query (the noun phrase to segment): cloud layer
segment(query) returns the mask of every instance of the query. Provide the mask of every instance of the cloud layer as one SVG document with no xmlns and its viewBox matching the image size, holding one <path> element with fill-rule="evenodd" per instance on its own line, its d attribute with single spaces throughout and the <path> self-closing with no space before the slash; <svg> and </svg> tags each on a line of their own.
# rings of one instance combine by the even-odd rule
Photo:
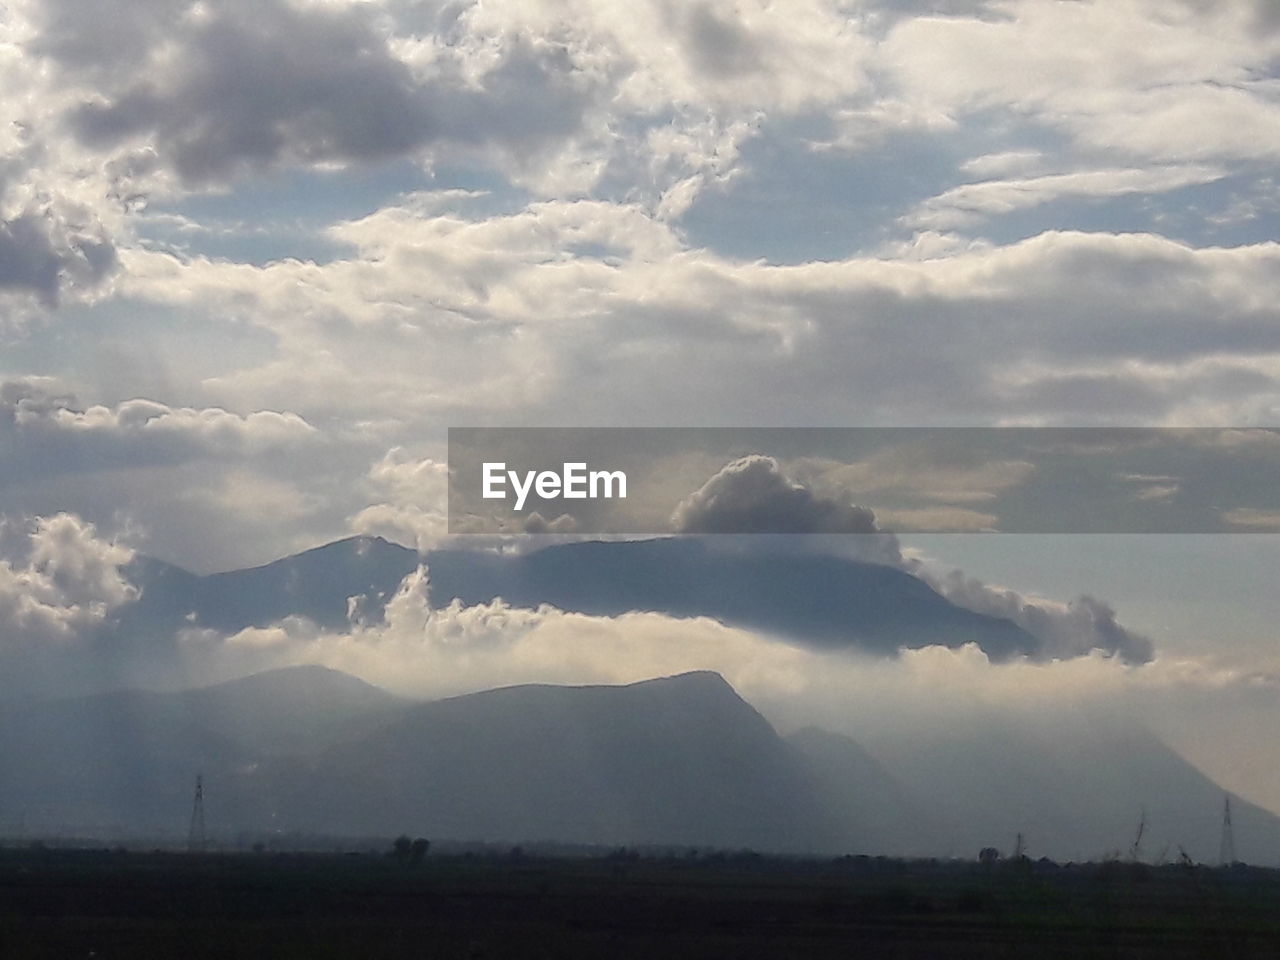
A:
<svg viewBox="0 0 1280 960">
<path fill-rule="evenodd" d="M 442 520 L 435 494 L 447 425 L 481 425 L 1280 425 L 1280 189 L 1273 169 L 1280 152 L 1280 22 L 1269 0 L 903 0 L 763 2 L 756 0 L 412 3 L 338 0 L 13 0 L 0 22 L 0 434 L 1 514 L 53 517 L 73 512 L 100 531 L 130 530 L 139 547 L 201 570 L 247 566 L 354 530 L 405 531 L 420 546 L 437 541 Z M 1019 620 L 1056 651 L 1106 650 L 1143 661 L 1151 649 L 1096 599 L 1058 607 L 940 576 L 939 589 Z M 858 527 L 857 495 L 872 473 L 922 485 L 927 465 L 880 463 L 843 476 L 817 463 L 783 481 L 763 463 L 738 471 L 756 483 L 747 501 L 802 515 L 817 529 Z M 72 622 L 119 596 L 107 577 L 80 600 L 62 566 L 24 554 L 5 567 L 8 618 Z M 934 518 L 957 530 L 991 526 L 981 493 L 1016 481 L 1021 465 L 1003 462 L 984 475 L 930 477 Z M 710 529 L 735 502 L 722 476 L 686 506 L 690 529 Z M 1233 620 L 1218 638 L 1181 637 L 1186 645 L 1264 648 Z M 1177 495 L 1169 481 L 1121 481 L 1153 502 Z M 1258 511 L 1229 517 L 1244 530 L 1273 529 L 1274 516 Z M 1230 561 L 1205 593 L 1232 592 Z"/>
</svg>

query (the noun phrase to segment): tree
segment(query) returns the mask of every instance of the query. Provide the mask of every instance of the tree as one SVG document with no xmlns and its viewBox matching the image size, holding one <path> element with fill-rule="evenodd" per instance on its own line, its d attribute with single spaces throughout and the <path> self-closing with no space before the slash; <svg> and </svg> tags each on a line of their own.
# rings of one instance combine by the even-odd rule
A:
<svg viewBox="0 0 1280 960">
<path fill-rule="evenodd" d="M 412 839 L 406 834 L 402 834 L 393 841 L 392 847 L 387 856 L 406 866 L 415 866 L 421 864 L 425 858 L 431 844 L 427 839 L 420 837 Z"/>
<path fill-rule="evenodd" d="M 388 855 L 403 864 L 407 864 L 411 855 L 412 847 L 412 839 L 407 835 L 401 835 L 394 840 L 392 846 L 392 850 Z"/>
<path fill-rule="evenodd" d="M 408 857 L 408 861 L 409 865 L 414 866 L 421 864 L 425 858 L 430 846 L 430 842 L 427 839 L 419 837 L 414 839 L 411 844 Z"/>
</svg>

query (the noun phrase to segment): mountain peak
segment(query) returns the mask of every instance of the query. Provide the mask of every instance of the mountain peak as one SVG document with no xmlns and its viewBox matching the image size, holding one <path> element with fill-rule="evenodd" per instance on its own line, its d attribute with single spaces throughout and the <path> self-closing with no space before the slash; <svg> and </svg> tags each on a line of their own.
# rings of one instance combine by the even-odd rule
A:
<svg viewBox="0 0 1280 960">
<path fill-rule="evenodd" d="M 645 688 L 707 694 L 722 694 L 726 692 L 738 698 L 737 690 L 719 673 L 713 670 L 694 670 L 677 674 L 649 679 L 625 685 L 631 688 Z"/>
<path fill-rule="evenodd" d="M 229 695 L 250 696 L 325 698 L 332 701 L 362 700 L 372 702 L 394 699 L 388 692 L 352 675 L 317 664 L 302 664 L 276 668 L 221 682 L 191 691 L 192 694 L 225 696 Z"/>
<path fill-rule="evenodd" d="M 647 679 L 630 684 L 630 686 L 653 685 L 692 685 L 696 684 L 728 687 L 732 690 L 731 686 L 719 672 L 708 669 L 698 669 L 665 676 Z"/>
<path fill-rule="evenodd" d="M 253 567 L 247 570 L 268 570 L 283 565 L 294 566 L 301 565 L 305 566 L 334 557 L 362 559 L 387 556 L 400 557 L 416 553 L 412 549 L 391 542 L 380 536 L 359 534 L 329 542 Z M 246 572 L 245 570 L 236 570 L 212 576 L 229 576 Z"/>
</svg>

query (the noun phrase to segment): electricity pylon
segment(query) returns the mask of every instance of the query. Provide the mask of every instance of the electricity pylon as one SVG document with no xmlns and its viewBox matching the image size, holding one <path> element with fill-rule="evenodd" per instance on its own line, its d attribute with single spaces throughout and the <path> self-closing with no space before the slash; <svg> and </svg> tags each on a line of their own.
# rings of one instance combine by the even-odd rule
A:
<svg viewBox="0 0 1280 960">
<path fill-rule="evenodd" d="M 1230 794 L 1224 794 L 1224 802 L 1222 828 L 1220 843 L 1219 860 L 1223 866 L 1229 866 L 1235 863 L 1236 859 L 1230 801 Z"/>
<path fill-rule="evenodd" d="M 197 775 L 193 805 L 188 836 L 188 852 L 204 852 L 206 845 L 206 839 L 202 775 Z"/>
</svg>

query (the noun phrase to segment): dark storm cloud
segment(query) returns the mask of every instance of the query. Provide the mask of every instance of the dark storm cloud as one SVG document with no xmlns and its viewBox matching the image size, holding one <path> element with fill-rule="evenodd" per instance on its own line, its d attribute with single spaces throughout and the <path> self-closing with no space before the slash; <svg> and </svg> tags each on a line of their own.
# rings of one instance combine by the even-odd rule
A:
<svg viewBox="0 0 1280 960">
<path fill-rule="evenodd" d="M 106 277 L 115 267 L 117 258 L 114 245 L 108 239 L 79 232 L 54 218 L 31 212 L 0 223 L 0 289 L 33 294 L 48 305 L 55 305 L 64 284 L 70 281 L 92 287 Z"/>
<path fill-rule="evenodd" d="M 752 454 L 728 464 L 676 508 L 672 521 L 675 530 L 683 533 L 876 533 L 875 517 L 871 510 L 830 498 L 822 497 L 787 477 L 774 458 Z"/>
<path fill-rule="evenodd" d="M 519 40 L 508 43 L 499 62 L 479 79 L 464 76 L 460 59 L 442 55 L 427 82 L 394 55 L 366 8 L 301 9 L 279 1 L 260 4 L 219 3 L 201 15 L 171 20 L 165 30 L 142 30 L 146 51 L 136 51 L 133 71 L 97 42 L 54 17 L 50 25 L 58 29 L 38 45 L 74 72 L 94 63 L 109 77 L 99 97 L 74 111 L 70 122 L 80 141 L 93 148 L 114 147 L 133 137 L 151 136 L 158 154 L 190 184 L 221 182 L 245 170 L 268 169 L 280 163 L 361 162 L 398 156 L 432 144 L 503 144 L 534 151 L 573 132 L 590 100 L 589 86 L 563 46 Z"/>
<path fill-rule="evenodd" d="M 267 165 L 291 153 L 301 160 L 371 159 L 403 151 L 425 137 L 425 119 L 413 100 L 409 69 L 394 60 L 363 18 L 352 12 L 302 13 L 282 5 L 266 4 L 253 20 L 224 12 L 184 32 L 181 57 L 171 77 L 137 79 L 107 102 L 87 104 L 73 117 L 80 139 L 92 146 L 107 146 L 139 132 L 155 132 L 157 146 L 187 181 L 205 181 L 223 178 L 242 165 Z"/>
<path fill-rule="evenodd" d="M 32 52 L 53 58 L 70 71 L 100 79 L 116 70 L 132 71 L 137 68 L 158 38 L 175 25 L 192 5 L 184 0 L 128 0 L 109 4 L 94 0 L 47 0 L 36 6 L 34 11 L 39 32 L 29 45 Z"/>
</svg>

